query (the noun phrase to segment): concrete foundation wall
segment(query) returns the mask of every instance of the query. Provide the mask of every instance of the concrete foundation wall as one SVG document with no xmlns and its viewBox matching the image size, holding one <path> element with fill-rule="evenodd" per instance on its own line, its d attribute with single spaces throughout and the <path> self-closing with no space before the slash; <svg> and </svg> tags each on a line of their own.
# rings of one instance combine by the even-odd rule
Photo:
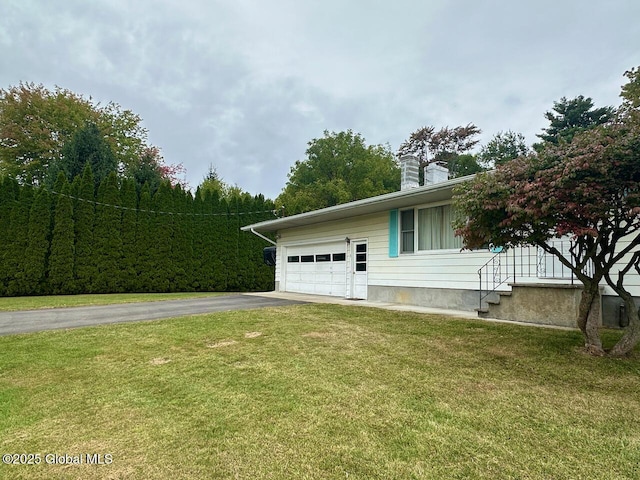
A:
<svg viewBox="0 0 640 480">
<path fill-rule="evenodd" d="M 528 284 L 520 285 L 512 285 L 512 294 L 499 296 L 495 292 L 488 299 L 491 303 L 489 312 L 480 315 L 485 317 L 575 328 L 577 315 L 582 289 L 582 285 L 562 285 L 554 284 L 532 285 Z M 368 285 L 368 300 L 376 302 L 394 303 L 457 310 L 474 311 L 478 308 L 479 291 L 429 288 L 378 286 Z M 591 315 L 596 315 L 600 325 L 609 328 L 620 328 L 620 306 L 622 302 L 619 297 L 603 295 L 592 310 Z M 280 291 L 280 282 L 276 281 L 275 291 Z M 636 304 L 640 309 L 640 298 L 635 298 Z"/>
<path fill-rule="evenodd" d="M 379 286 L 369 285 L 368 290 L 368 300 L 382 302 L 414 305 L 428 307 L 458 310 L 473 311 L 478 307 L 479 297 L 478 291 L 468 290 L 445 289 L 431 288 L 405 287 Z"/>
<path fill-rule="evenodd" d="M 620 297 L 616 296 L 604 295 L 602 298 L 603 325 L 610 328 L 619 328 L 626 325 L 620 321 L 627 321 L 621 317 L 621 306 L 623 306 L 623 302 Z M 640 297 L 634 297 L 636 306 L 640 308 Z"/>
<path fill-rule="evenodd" d="M 501 295 L 499 304 L 490 304 L 486 317 L 549 325 L 563 326 L 575 328 L 582 290 L 582 285 L 534 284 L 513 284 L 511 295 Z M 600 296 L 592 307 L 591 315 L 596 315 L 598 324 L 602 325 L 602 312 Z"/>
</svg>

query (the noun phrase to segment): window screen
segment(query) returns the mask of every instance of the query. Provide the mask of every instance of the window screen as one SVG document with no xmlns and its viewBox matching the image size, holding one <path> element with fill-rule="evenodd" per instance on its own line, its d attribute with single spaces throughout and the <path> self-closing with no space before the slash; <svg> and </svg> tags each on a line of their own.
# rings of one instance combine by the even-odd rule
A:
<svg viewBox="0 0 640 480">
<path fill-rule="evenodd" d="M 401 211 L 401 253 L 413 253 L 415 249 L 414 244 L 414 209 Z"/>
</svg>

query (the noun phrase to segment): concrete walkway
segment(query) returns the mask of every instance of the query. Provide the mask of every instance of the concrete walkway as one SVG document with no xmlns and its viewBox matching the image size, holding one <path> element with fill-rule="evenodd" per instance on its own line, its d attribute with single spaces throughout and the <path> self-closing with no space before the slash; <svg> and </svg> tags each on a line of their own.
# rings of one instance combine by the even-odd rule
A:
<svg viewBox="0 0 640 480">
<path fill-rule="evenodd" d="M 506 320 L 491 318 L 480 318 L 475 311 L 470 311 L 446 309 L 400 304 L 381 302 L 375 302 L 363 300 L 353 300 L 337 297 L 315 295 L 283 292 L 263 292 L 259 293 L 248 293 L 244 295 L 256 295 L 264 297 L 283 299 L 307 303 L 325 303 L 386 309 L 386 310 L 411 312 L 441 315 L 476 320 L 482 322 L 486 321 L 491 322 L 512 324 L 525 326 L 547 328 L 565 330 L 576 330 L 575 328 Z"/>
</svg>

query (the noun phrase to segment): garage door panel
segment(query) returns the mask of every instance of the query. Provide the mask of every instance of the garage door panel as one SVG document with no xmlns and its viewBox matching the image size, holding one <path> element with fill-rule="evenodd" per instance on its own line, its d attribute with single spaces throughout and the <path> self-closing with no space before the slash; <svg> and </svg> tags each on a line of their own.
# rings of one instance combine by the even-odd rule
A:
<svg viewBox="0 0 640 480">
<path fill-rule="evenodd" d="M 323 295 L 340 296 L 345 296 L 346 292 L 346 247 L 344 241 L 334 243 L 322 243 L 310 245 L 287 247 L 287 265 L 285 271 L 285 291 Z"/>
</svg>

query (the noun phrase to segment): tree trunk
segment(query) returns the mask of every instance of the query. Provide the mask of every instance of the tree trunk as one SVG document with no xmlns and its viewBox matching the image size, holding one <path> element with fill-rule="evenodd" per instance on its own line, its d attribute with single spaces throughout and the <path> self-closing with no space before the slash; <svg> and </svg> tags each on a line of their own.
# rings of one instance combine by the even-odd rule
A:
<svg viewBox="0 0 640 480">
<path fill-rule="evenodd" d="M 617 357 L 627 356 L 634 348 L 640 339 L 640 312 L 637 308 L 631 294 L 625 290 L 621 290 L 617 292 L 624 302 L 625 306 L 626 315 L 629 323 L 623 335 L 609 353 L 610 356 Z"/>
<path fill-rule="evenodd" d="M 588 353 L 595 356 L 603 356 L 605 354 L 600 337 L 598 320 L 597 316 L 590 314 L 593 303 L 599 293 L 599 289 L 598 282 L 593 282 L 584 285 L 579 306 L 577 325 L 582 332 L 585 338 L 585 348 Z"/>
</svg>

